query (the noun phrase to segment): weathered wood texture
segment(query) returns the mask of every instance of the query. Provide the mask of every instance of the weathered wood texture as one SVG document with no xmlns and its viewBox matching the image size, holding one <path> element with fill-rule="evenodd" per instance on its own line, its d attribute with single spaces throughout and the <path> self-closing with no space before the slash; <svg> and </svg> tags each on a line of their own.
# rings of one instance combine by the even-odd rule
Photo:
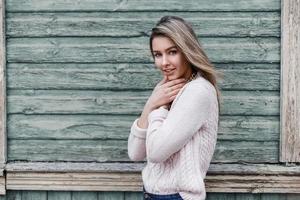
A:
<svg viewBox="0 0 300 200">
<path fill-rule="evenodd" d="M 209 3 L 203 1 L 167 2 L 159 2 L 135 1 L 123 1 L 119 2 L 86 0 L 76 1 L 61 1 L 7 0 L 7 63 L 8 113 L 8 161 L 75 161 L 90 162 L 129 161 L 127 154 L 127 140 L 131 123 L 140 113 L 152 89 L 161 77 L 158 71 L 153 66 L 148 44 L 149 31 L 161 16 L 166 14 L 179 15 L 191 22 L 206 52 L 218 69 L 224 73 L 224 81 L 220 83 L 224 101 L 222 105 L 218 144 L 213 162 L 224 163 L 232 162 L 271 163 L 278 163 L 279 124 L 280 50 L 280 0 L 241 1 L 233 0 L 222 2 L 214 0 Z"/>
<path fill-rule="evenodd" d="M 57 173 L 59 172 L 86 173 L 90 172 L 95 173 L 102 173 L 106 172 L 109 173 L 113 172 L 118 173 L 136 173 L 140 172 L 145 167 L 146 163 L 142 162 L 137 162 L 133 163 L 129 162 L 124 162 L 120 163 L 116 162 L 112 163 L 82 162 L 17 162 L 9 162 L 5 167 L 6 171 L 14 173 L 25 172 L 34 172 L 38 173 L 45 172 L 50 172 Z M 300 166 L 286 166 L 275 164 L 251 164 L 247 163 L 237 164 L 222 164 L 219 163 L 215 164 L 211 164 L 208 171 L 208 174 L 213 175 L 273 175 L 296 176 L 300 176 Z"/>
<path fill-rule="evenodd" d="M 119 114 L 140 114 L 141 111 L 151 92 L 152 91 L 111 91 L 89 90 L 12 90 L 8 92 L 8 113 L 11 114 Z M 221 114 L 226 115 L 262 115 L 266 116 L 273 115 L 279 115 L 279 96 L 277 92 L 269 91 L 223 91 L 224 106 L 221 109 Z"/>
<path fill-rule="evenodd" d="M 6 188 L 9 190 L 39 190 L 88 191 L 142 191 L 142 178 L 140 173 L 73 173 L 69 172 L 65 173 L 45 173 L 23 172 L 7 172 Z M 207 192 L 234 192 L 257 193 L 299 193 L 300 183 L 300 176 L 291 176 L 277 175 L 273 176 L 269 175 L 256 176 L 242 175 L 208 175 L 205 180 L 206 188 Z"/>
<path fill-rule="evenodd" d="M 280 160 L 283 162 L 300 162 L 300 0 L 287 0 L 282 2 L 282 35 L 281 78 L 281 155 Z"/>
<path fill-rule="evenodd" d="M 151 34 L 150 31 L 154 25 L 156 20 L 164 15 L 175 15 L 180 16 L 191 22 L 195 31 L 202 37 L 207 36 L 211 37 L 217 36 L 248 37 L 267 36 L 276 37 L 280 37 L 280 13 L 276 12 L 195 12 L 189 13 L 183 12 L 131 12 L 127 13 L 117 12 L 78 12 L 56 13 L 8 13 L 6 17 L 7 23 L 7 30 L 6 34 L 10 37 L 26 37 L 71 36 L 107 36 L 130 37 L 137 37 Z"/>
<path fill-rule="evenodd" d="M 7 139 L 6 138 L 6 77 L 5 73 L 6 67 L 6 52 L 5 21 L 5 11 L 4 0 L 0 0 L 0 164 L 2 164 L 6 162 L 6 153 L 7 155 L 6 147 L 6 143 Z"/>
<path fill-rule="evenodd" d="M 123 63 L 107 64 L 109 63 L 88 64 L 52 63 L 47 64 L 43 63 L 39 64 L 27 63 L 9 63 L 7 66 L 7 87 L 10 89 L 84 89 L 111 90 L 151 90 L 161 78 L 157 68 L 154 67 L 153 64 L 136 63 Z M 228 64 L 217 63 L 216 66 L 224 75 L 224 81 L 219 83 L 221 90 L 271 90 L 278 91 L 280 86 L 280 68 L 279 64 L 263 64 L 257 63 L 246 64 L 242 63 L 238 64 L 234 63 Z"/>
<path fill-rule="evenodd" d="M 141 191 L 142 183 L 140 171 L 144 168 L 145 163 L 60 163 L 28 163 L 18 162 L 16 163 L 10 163 L 6 166 L 7 176 L 7 189 L 12 190 L 50 190 L 89 191 Z M 215 192 L 256 193 L 300 193 L 300 171 L 299 166 L 284 166 L 260 164 L 211 164 L 208 174 L 205 180 L 206 186 L 208 192 Z M 238 199 L 247 196 L 246 194 L 237 194 Z M 106 196 L 103 192 L 101 197 Z M 119 195 L 121 193 L 114 193 Z M 275 194 L 270 196 L 274 197 Z"/>
<path fill-rule="evenodd" d="M 280 10 L 280 0 L 253 0 L 250 2 L 246 0 L 229 0 L 225 2 L 218 0 L 213 0 L 208 3 L 204 0 L 196 1 L 188 0 L 183 3 L 177 0 L 173 0 L 164 2 L 157 0 L 150 2 L 146 0 L 118 1 L 102 0 L 77 0 L 76 3 L 72 0 L 56 0 L 55 2 L 51 0 L 46 0 L 42 1 L 36 0 L 8 0 L 7 3 L 7 9 L 12 12 L 25 11 L 276 11 Z"/>
<path fill-rule="evenodd" d="M 83 161 L 88 162 L 95 161 L 99 162 L 120 161 L 129 161 L 127 153 L 127 140 L 52 140 L 8 140 L 8 150 L 10 153 L 8 157 L 9 161 L 19 160 L 38 161 Z M 264 162 L 275 163 L 278 161 L 278 147 L 279 142 L 275 141 L 260 142 L 258 141 L 218 141 L 216 151 L 212 162 L 249 162 L 260 163 Z"/>
<path fill-rule="evenodd" d="M 18 163 L 10 163 L 6 166 L 7 176 L 7 188 L 13 190 L 27 189 L 28 190 L 45 190 L 96 191 L 141 191 L 142 183 L 140 171 L 144 168 L 145 163 L 61 163 L 47 163 L 43 162 L 39 163 L 36 162 L 32 163 L 16 162 Z M 205 180 L 206 186 L 208 192 L 264 193 L 300 193 L 300 166 L 284 166 L 260 164 L 212 164 Z"/>
<path fill-rule="evenodd" d="M 11 131 L 9 137 L 9 149 L 10 153 L 9 160 L 25 160 L 46 161 L 49 159 L 57 160 L 80 161 L 128 161 L 126 148 L 128 133 L 127 129 L 136 116 L 120 116 L 108 115 L 104 116 L 94 115 L 89 115 L 85 116 L 77 115 L 13 115 L 8 120 L 8 127 Z M 247 162 L 263 162 L 266 160 L 269 162 L 276 162 L 277 158 L 277 149 L 279 132 L 278 121 L 278 117 L 223 116 L 221 119 L 219 134 L 219 143 L 218 143 L 214 161 L 219 162 L 244 161 Z"/>
<path fill-rule="evenodd" d="M 93 192 L 59 191 L 24 191 L 20 190 L 14 191 L 8 190 L 6 196 L 0 196 L 0 200 L 60 200 L 87 200 L 87 198 L 91 198 L 91 200 L 142 200 L 143 198 L 142 192 Z M 300 198 L 300 194 L 270 194 L 266 193 L 260 194 L 230 193 L 225 194 L 223 193 L 207 193 L 207 200 L 297 200 Z"/>
<path fill-rule="evenodd" d="M 6 193 L 6 181 L 5 183 L 6 180 L 4 176 L 3 175 L 3 170 L 1 170 L 0 175 L 1 173 L 0 180 L 0 195 L 5 195 Z"/>
<path fill-rule="evenodd" d="M 8 119 L 8 129 L 10 130 L 9 139 L 25 140 L 28 139 L 59 139 L 63 140 L 68 139 L 88 139 L 92 140 L 96 139 L 111 140 L 126 140 L 128 137 L 128 128 L 137 116 L 125 115 L 118 116 L 114 115 L 32 115 L 15 114 L 10 116 Z M 218 137 L 219 140 L 249 141 L 279 141 L 279 117 L 267 116 L 221 116 Z"/>
<path fill-rule="evenodd" d="M 116 63 L 123 62 L 127 63 L 148 62 L 152 62 L 152 60 L 147 42 L 148 42 L 148 37 L 126 38 L 98 37 L 57 37 L 53 38 L 7 38 L 7 62 L 31 62 L 35 63 L 46 62 L 83 62 L 87 63 L 104 62 L 111 62 Z M 269 38 L 232 38 L 218 37 L 214 38 L 202 37 L 200 40 L 209 57 L 215 62 L 262 62 L 271 63 L 280 61 L 280 42 L 279 38 L 267 37 Z"/>
</svg>

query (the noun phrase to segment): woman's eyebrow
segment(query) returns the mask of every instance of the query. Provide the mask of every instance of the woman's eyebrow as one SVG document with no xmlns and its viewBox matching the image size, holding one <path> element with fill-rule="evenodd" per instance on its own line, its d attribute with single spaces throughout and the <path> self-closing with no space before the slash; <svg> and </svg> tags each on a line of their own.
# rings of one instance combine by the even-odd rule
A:
<svg viewBox="0 0 300 200">
<path fill-rule="evenodd" d="M 178 48 L 176 46 L 172 46 L 170 47 L 169 47 L 165 50 L 167 51 L 173 48 Z M 153 50 L 153 52 L 160 52 L 157 50 Z"/>
</svg>

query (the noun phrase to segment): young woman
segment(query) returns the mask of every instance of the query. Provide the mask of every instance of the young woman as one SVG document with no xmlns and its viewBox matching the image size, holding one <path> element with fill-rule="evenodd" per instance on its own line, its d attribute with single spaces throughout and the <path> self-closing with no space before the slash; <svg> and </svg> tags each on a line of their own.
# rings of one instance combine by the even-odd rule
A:
<svg viewBox="0 0 300 200">
<path fill-rule="evenodd" d="M 152 30 L 150 38 L 150 48 L 155 64 L 162 74 L 164 78 L 157 84 L 145 105 L 140 117 L 134 121 L 131 130 L 128 141 L 128 154 L 130 159 L 134 161 L 142 161 L 146 158 L 148 162 L 142 172 L 142 176 L 144 187 L 144 199 L 166 199 L 203 200 L 206 196 L 204 181 L 215 147 L 217 136 L 219 112 L 219 104 L 220 92 L 217 86 L 217 81 L 218 73 L 210 62 L 198 41 L 196 36 L 193 30 L 189 24 L 181 18 L 173 16 L 164 16 Z"/>
</svg>

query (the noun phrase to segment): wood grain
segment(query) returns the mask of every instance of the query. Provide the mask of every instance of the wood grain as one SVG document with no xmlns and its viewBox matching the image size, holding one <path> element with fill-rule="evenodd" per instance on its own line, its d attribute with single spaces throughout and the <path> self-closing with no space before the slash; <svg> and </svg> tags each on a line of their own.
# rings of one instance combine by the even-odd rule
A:
<svg viewBox="0 0 300 200">
<path fill-rule="evenodd" d="M 162 79 L 160 71 L 151 64 L 137 63 L 103 63 L 95 64 L 55 63 L 43 63 L 39 64 L 27 63 L 9 63 L 7 66 L 7 87 L 10 89 L 92 89 L 102 90 L 100 89 L 111 90 L 152 90 L 158 82 Z M 219 87 L 223 90 L 271 90 L 278 91 L 280 86 L 280 68 L 279 63 L 273 64 L 236 64 L 238 63 L 225 64 L 217 63 L 215 68 L 224 74 L 223 80 L 220 78 Z"/>
<path fill-rule="evenodd" d="M 23 172 L 19 173 L 15 172 L 9 172 L 7 175 L 7 189 L 12 190 L 24 189 L 29 190 L 54 190 L 58 191 L 62 190 L 75 191 L 141 191 L 142 187 L 142 182 L 141 175 L 138 173 L 122 174 L 124 173 L 70 173 L 72 172 L 64 173 L 49 173 Z M 206 188 L 207 192 L 220 192 L 259 193 L 268 193 L 272 192 L 281 193 L 299 193 L 300 183 L 300 176 L 286 176 L 280 175 L 274 176 L 270 175 L 266 176 L 248 175 L 240 176 L 242 175 L 208 175 L 205 179 Z"/>
<path fill-rule="evenodd" d="M 74 173 L 78 172 L 83 173 L 93 172 L 91 173 L 106 172 L 129 173 L 137 173 L 142 171 L 146 164 L 145 162 L 112 162 L 114 163 L 108 162 L 104 163 L 94 162 L 19 162 L 13 161 L 15 162 L 8 162 L 5 168 L 7 172 L 61 172 L 70 172 Z M 300 176 L 300 167 L 292 165 L 290 166 L 275 164 L 269 164 L 233 163 L 212 163 L 209 167 L 208 174 L 213 175 L 275 175 L 296 176 Z"/>
<path fill-rule="evenodd" d="M 139 116 L 125 115 L 44 115 L 33 115 L 13 114 L 8 117 L 8 125 L 9 132 L 8 139 L 12 140 L 17 139 L 55 139 L 59 140 L 72 139 L 99 139 L 104 140 L 115 139 L 126 140 L 129 134 L 129 130 L 134 120 Z M 220 124 L 218 132 L 218 140 L 245 141 L 279 141 L 279 117 L 268 116 L 220 116 Z"/>
<path fill-rule="evenodd" d="M 162 2 L 163 1 L 155 0 L 150 2 L 146 0 L 117 1 L 103 0 L 84 0 L 76 1 L 76 3 L 72 0 L 57 0 L 54 2 L 51 0 L 46 0 L 42 1 L 36 0 L 7 0 L 7 10 L 11 12 L 30 11 L 116 11 L 185 11 L 269 11 L 280 10 L 280 0 L 253 0 L 250 2 L 246 0 L 229 0 L 225 2 L 217 0 L 213 0 L 208 3 L 204 0 L 198 1 L 188 0 L 183 3 L 178 0 L 174 0 Z"/>
<path fill-rule="evenodd" d="M 280 159 L 281 162 L 300 162 L 300 83 L 300 37 L 300 0 L 288 0 L 282 2 L 282 41 L 281 52 L 282 50 L 281 59 L 281 107 L 281 143 L 280 150 L 281 154 Z"/>
<path fill-rule="evenodd" d="M 75 12 L 43 13 L 27 12 L 25 13 L 7 13 L 6 19 L 7 21 L 7 30 L 6 34 L 10 37 L 41 37 L 82 36 L 123 37 L 139 37 L 149 35 L 151 30 L 155 23 L 161 16 L 168 15 L 174 15 L 182 17 L 191 23 L 197 35 L 201 37 L 206 36 L 212 37 L 216 36 L 247 37 L 247 36 L 254 37 L 280 37 L 280 12 L 122 12 L 118 13 L 112 12 Z"/>
<path fill-rule="evenodd" d="M 7 62 L 26 62 L 35 63 L 52 62 L 59 63 L 74 62 L 93 63 L 97 62 L 130 63 L 147 62 L 145 63 L 153 62 L 148 45 L 148 37 L 129 38 L 107 37 L 57 37 L 53 38 L 7 38 Z M 202 37 L 200 41 L 209 58 L 214 62 L 224 62 L 222 63 L 234 62 L 277 63 L 280 61 L 280 39 L 272 37 L 236 38 L 229 38 L 219 37 L 213 38 Z"/>
<path fill-rule="evenodd" d="M 89 90 L 10 90 L 7 98 L 8 104 L 8 113 L 11 114 L 133 114 L 135 115 L 140 114 L 148 97 L 151 95 L 151 91 L 111 91 Z M 279 91 L 222 91 L 223 101 L 221 107 L 221 115 L 261 115 L 266 116 L 275 115 L 279 115 Z"/>
<path fill-rule="evenodd" d="M 0 185 L 0 195 L 5 195 L 6 193 L 6 179 L 3 175 L 3 170 L 1 170 Z"/>
<path fill-rule="evenodd" d="M 4 0 L 1 0 L 0 3 L 0 164 L 6 163 L 6 156 L 7 152 L 6 150 L 7 146 L 6 141 L 6 89 L 6 72 L 5 74 L 6 66 L 6 46 L 5 25 L 5 6 Z"/>
<path fill-rule="evenodd" d="M 127 149 L 127 140 L 58 140 L 35 140 L 8 140 L 8 149 L 9 153 L 8 157 L 8 161 L 42 161 L 46 162 L 49 161 L 54 162 L 58 161 L 81 162 L 122 162 L 129 161 Z M 278 141 L 236 141 L 218 141 L 216 147 L 215 153 L 212 162 L 225 163 L 239 162 L 262 163 L 278 163 Z"/>
</svg>

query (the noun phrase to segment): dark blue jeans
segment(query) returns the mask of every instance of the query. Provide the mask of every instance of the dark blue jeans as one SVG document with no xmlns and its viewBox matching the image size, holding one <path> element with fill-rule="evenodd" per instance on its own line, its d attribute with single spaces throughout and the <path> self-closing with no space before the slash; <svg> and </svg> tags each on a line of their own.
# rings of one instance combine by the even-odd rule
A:
<svg viewBox="0 0 300 200">
<path fill-rule="evenodd" d="M 168 195 L 163 195 L 153 194 L 146 192 L 144 186 L 143 188 L 144 198 L 142 199 L 147 200 L 183 200 L 180 195 L 179 193 L 172 194 Z"/>
</svg>

